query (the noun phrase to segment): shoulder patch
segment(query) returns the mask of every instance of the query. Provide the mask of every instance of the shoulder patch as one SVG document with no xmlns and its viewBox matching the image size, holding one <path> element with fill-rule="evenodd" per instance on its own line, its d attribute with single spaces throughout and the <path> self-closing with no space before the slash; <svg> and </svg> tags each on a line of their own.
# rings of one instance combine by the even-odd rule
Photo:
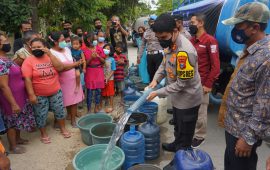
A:
<svg viewBox="0 0 270 170">
<path fill-rule="evenodd" d="M 177 54 L 177 58 L 176 63 L 177 67 L 176 68 L 177 77 L 181 79 L 192 79 L 194 76 L 194 68 L 189 62 L 189 58 L 187 52 L 183 51 L 179 51 Z"/>
</svg>

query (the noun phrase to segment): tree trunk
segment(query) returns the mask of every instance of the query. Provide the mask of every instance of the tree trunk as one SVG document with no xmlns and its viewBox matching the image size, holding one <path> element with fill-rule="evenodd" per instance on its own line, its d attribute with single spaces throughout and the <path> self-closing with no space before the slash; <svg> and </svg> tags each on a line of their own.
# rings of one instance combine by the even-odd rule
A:
<svg viewBox="0 0 270 170">
<path fill-rule="evenodd" d="M 32 7 L 32 29 L 37 32 L 41 29 L 39 29 L 39 25 L 38 10 L 38 1 L 40 0 L 30 0 Z"/>
</svg>

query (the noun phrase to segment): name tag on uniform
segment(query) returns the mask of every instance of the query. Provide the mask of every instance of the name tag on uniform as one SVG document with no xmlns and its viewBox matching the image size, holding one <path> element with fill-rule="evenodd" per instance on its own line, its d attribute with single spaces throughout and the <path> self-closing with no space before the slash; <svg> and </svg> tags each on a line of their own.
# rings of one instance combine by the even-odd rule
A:
<svg viewBox="0 0 270 170">
<path fill-rule="evenodd" d="M 189 58 L 187 53 L 183 51 L 179 51 L 177 54 L 176 66 L 177 64 L 176 70 L 178 78 L 183 79 L 189 79 L 194 78 L 194 67 L 190 65 Z"/>
<path fill-rule="evenodd" d="M 206 47 L 205 45 L 201 45 L 200 43 L 199 47 L 203 48 L 207 48 Z"/>
</svg>

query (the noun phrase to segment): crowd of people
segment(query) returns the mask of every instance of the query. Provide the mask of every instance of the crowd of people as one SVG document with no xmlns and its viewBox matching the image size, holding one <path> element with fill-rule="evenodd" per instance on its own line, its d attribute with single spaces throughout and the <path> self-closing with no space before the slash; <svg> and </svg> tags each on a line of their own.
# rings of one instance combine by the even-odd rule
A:
<svg viewBox="0 0 270 170">
<path fill-rule="evenodd" d="M 30 142 L 21 137 L 20 131 L 26 131 L 31 132 L 38 128 L 40 132 L 40 141 L 45 144 L 51 143 L 49 135 L 46 131 L 46 122 L 49 111 L 53 112 L 55 121 L 54 127 L 59 129 L 64 139 L 72 137 L 65 125 L 65 120 L 69 119 L 72 127 L 76 128 L 76 117 L 80 116 L 77 105 L 86 99 L 88 113 L 96 113 L 103 109 L 108 113 L 112 112 L 114 108 L 114 96 L 118 94 L 121 98 L 125 86 L 124 81 L 129 64 L 127 42 L 128 31 L 120 22 L 119 17 L 113 16 L 107 23 L 104 30 L 101 20 L 97 18 L 93 22 L 95 30 L 87 33 L 80 27 L 76 28 L 73 34 L 72 23 L 68 21 L 63 22 L 63 31 L 51 32 L 48 36 L 44 37 L 31 29 L 31 23 L 26 21 L 21 24 L 22 37 L 15 40 L 13 47 L 14 56 L 11 60 L 6 54 L 12 49 L 10 43 L 4 34 L 0 34 L 0 104 L 1 108 L 0 125 L 0 132 L 6 129 L 9 146 L 9 153 L 20 154 L 27 152 L 21 145 Z M 174 125 L 174 132 L 175 140 L 171 143 L 163 143 L 161 148 L 172 153 L 182 149 L 197 148 L 205 141 L 207 125 L 207 112 L 209 101 L 209 94 L 212 90 L 214 82 L 218 79 L 220 72 L 219 48 L 217 40 L 207 33 L 205 26 L 206 16 L 202 14 L 195 14 L 190 18 L 189 32 L 183 27 L 183 16 L 163 14 L 159 16 L 151 15 L 148 22 L 149 28 L 139 26 L 137 39 L 138 49 L 137 62 L 139 66 L 139 74 L 143 82 L 154 88 L 165 77 L 167 82 L 166 86 L 150 94 L 147 99 L 152 101 L 156 96 L 169 98 L 172 107 L 166 110 L 174 116 L 169 124 Z M 268 7 L 261 3 L 255 2 L 246 4 L 239 9 L 233 18 L 223 21 L 224 25 L 234 25 L 231 36 L 234 42 L 246 45 L 224 94 L 219 116 L 219 124 L 225 128 L 226 145 L 224 166 L 226 170 L 256 170 L 258 157 L 256 151 L 264 139 L 270 135 L 270 105 L 269 90 L 270 76 L 269 37 L 264 33 L 270 18 Z M 5 151 L 0 142 L 0 169 L 4 169 L 9 166 L 9 161 L 4 156 Z M 108 107 L 104 106 L 104 100 L 108 101 Z M 266 167 L 270 170 L 270 159 Z"/>
<path fill-rule="evenodd" d="M 49 33 L 47 37 L 43 37 L 38 33 L 32 30 L 31 22 L 25 21 L 20 25 L 22 36 L 14 41 L 13 49 L 14 55 L 10 58 L 8 54 L 11 50 L 11 45 L 6 35 L 2 33 L 0 35 L 0 85 L 1 91 L 0 96 L 1 114 L 0 118 L 1 126 L 0 132 L 6 131 L 9 145 L 9 153 L 14 154 L 21 154 L 27 152 L 21 144 L 26 144 L 30 141 L 21 138 L 20 131 L 32 132 L 39 128 L 40 134 L 40 141 L 45 144 L 51 143 L 51 139 L 46 131 L 46 123 L 49 111 L 54 113 L 54 128 L 59 128 L 62 136 L 65 138 L 70 138 L 71 134 L 67 129 L 65 125 L 65 119 L 70 120 L 72 127 L 76 128 L 76 117 L 79 117 L 78 106 L 86 98 L 88 113 L 96 113 L 103 109 L 102 101 L 106 100 L 109 104 L 103 108 L 107 113 L 112 112 L 114 107 L 113 98 L 115 94 L 115 87 L 119 97 L 124 88 L 124 79 L 128 65 L 126 37 L 128 33 L 121 24 L 118 16 L 113 16 L 108 23 L 107 30 L 109 34 L 103 31 L 101 22 L 98 18 L 94 20 L 95 30 L 91 32 L 83 32 L 82 28 L 78 27 L 75 34 L 72 31 L 72 23 L 68 21 L 62 22 L 63 30 Z M 83 95 L 86 90 L 86 97 Z"/>
</svg>

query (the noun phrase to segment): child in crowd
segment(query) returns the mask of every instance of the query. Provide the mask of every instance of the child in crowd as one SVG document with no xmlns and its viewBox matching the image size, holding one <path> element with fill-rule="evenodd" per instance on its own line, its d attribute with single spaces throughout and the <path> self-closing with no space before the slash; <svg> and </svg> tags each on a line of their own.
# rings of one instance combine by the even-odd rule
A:
<svg viewBox="0 0 270 170">
<path fill-rule="evenodd" d="M 1 142 L 1 137 L 0 139 L 0 170 L 10 170 L 10 160 L 7 158 L 5 149 Z"/>
<path fill-rule="evenodd" d="M 81 38 L 77 36 L 73 36 L 71 40 L 72 46 L 71 50 L 72 56 L 75 62 L 80 61 L 82 58 L 83 62 L 83 65 L 81 66 L 75 67 L 76 81 L 76 86 L 75 93 L 78 92 L 80 86 L 81 80 L 81 72 L 86 73 L 86 63 L 84 54 L 81 49 L 82 43 Z"/>
<path fill-rule="evenodd" d="M 114 72 L 116 69 L 116 65 L 115 61 L 113 57 L 113 48 L 110 44 L 106 44 L 105 46 L 104 44 L 103 50 L 106 57 L 105 58 L 104 75 L 105 73 L 105 87 L 102 91 L 102 97 L 109 99 L 109 109 L 108 107 L 105 111 L 108 113 L 112 112 L 113 110 L 113 97 L 115 93 L 114 88 Z M 101 109 L 102 107 L 102 100 L 101 102 Z"/>
<path fill-rule="evenodd" d="M 94 39 L 94 34 L 89 34 L 84 37 L 84 41 L 87 48 L 83 50 L 86 60 L 87 67 L 85 77 L 85 85 L 87 89 L 87 101 L 88 113 L 92 112 L 91 111 L 91 106 L 93 93 L 95 93 L 95 107 L 94 111 L 95 113 L 99 112 L 100 108 L 101 89 L 103 89 L 105 85 L 104 79 L 104 72 L 103 67 L 105 60 L 104 61 L 105 55 L 103 49 L 98 46 L 97 46 L 93 43 Z"/>
<path fill-rule="evenodd" d="M 116 89 L 116 93 L 117 95 L 121 94 L 121 102 L 123 98 L 123 94 L 122 93 L 124 89 L 124 81 L 125 71 L 125 67 L 128 67 L 128 61 L 125 55 L 123 53 L 122 55 L 123 47 L 123 46 L 121 42 L 118 42 L 115 47 L 114 60 L 115 58 L 116 64 L 116 71 L 114 73 L 114 77 Z"/>
</svg>

